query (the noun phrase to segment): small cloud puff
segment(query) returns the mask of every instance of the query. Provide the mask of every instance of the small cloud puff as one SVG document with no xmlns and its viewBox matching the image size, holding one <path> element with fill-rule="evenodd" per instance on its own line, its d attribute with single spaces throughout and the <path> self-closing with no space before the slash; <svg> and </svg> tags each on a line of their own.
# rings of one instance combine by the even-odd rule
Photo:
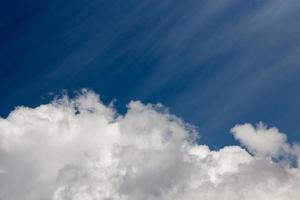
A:
<svg viewBox="0 0 300 200">
<path fill-rule="evenodd" d="M 90 91 L 85 90 L 73 100 L 65 96 L 50 103 L 35 108 L 19 107 L 12 111 L 7 118 L 0 118 L 0 199 L 13 200 L 37 200 L 41 199 L 50 200 L 105 200 L 191 200 L 195 199 L 210 200 L 226 199 L 237 200 L 263 200 L 267 199 L 282 200 L 297 200 L 300 195 L 299 145 L 288 145 L 286 136 L 275 128 L 268 128 L 262 125 L 255 127 L 249 124 L 235 126 L 231 131 L 235 137 L 246 149 L 239 146 L 228 146 L 216 151 L 211 151 L 207 145 L 199 145 L 195 142 L 195 138 L 198 134 L 192 126 L 185 123 L 180 119 L 170 114 L 160 105 L 145 105 L 137 101 L 130 101 L 126 115 L 119 115 L 112 106 L 107 106 L 102 103 L 98 95 Z M 298 161 L 298 165 L 291 165 L 291 155 Z M 279 155 L 284 158 L 274 161 Z"/>
<path fill-rule="evenodd" d="M 268 129 L 266 126 L 261 123 L 259 124 L 258 124 L 256 128 L 250 124 L 238 125 L 237 125 L 231 129 L 231 131 L 235 138 L 236 139 L 242 143 L 250 152 L 254 154 L 258 154 L 266 156 L 276 156 L 283 152 L 287 147 L 286 141 L 287 139 L 286 135 L 282 133 L 280 133 L 278 129 L 273 127 Z"/>
</svg>

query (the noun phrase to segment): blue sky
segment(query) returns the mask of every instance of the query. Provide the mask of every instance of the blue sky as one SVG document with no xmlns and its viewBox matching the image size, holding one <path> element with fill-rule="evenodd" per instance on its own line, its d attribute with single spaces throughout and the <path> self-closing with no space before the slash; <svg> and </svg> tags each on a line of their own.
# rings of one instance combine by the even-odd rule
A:
<svg viewBox="0 0 300 200">
<path fill-rule="evenodd" d="M 146 0 L 142 1 L 134 0 L 97 1 L 77 0 L 70 2 L 58 0 L 46 1 L 23 0 L 17 1 L 1 1 L 0 12 L 0 115 L 5 116 L 17 105 L 36 106 L 51 99 L 51 93 L 58 94 L 63 90 L 74 91 L 84 88 L 89 88 L 101 94 L 103 100 L 107 103 L 115 99 L 118 110 L 125 111 L 125 105 L 131 100 L 155 103 L 160 102 L 169 107 L 171 112 L 181 117 L 186 121 L 199 127 L 201 135 L 200 143 L 210 144 L 213 148 L 235 143 L 229 133 L 229 129 L 238 123 L 250 122 L 255 123 L 262 121 L 271 126 L 275 126 L 288 135 L 290 141 L 300 141 L 300 104 L 299 86 L 300 82 L 300 2 L 295 0 L 279 1 L 236 1 L 232 0 L 214 1 Z"/>
</svg>

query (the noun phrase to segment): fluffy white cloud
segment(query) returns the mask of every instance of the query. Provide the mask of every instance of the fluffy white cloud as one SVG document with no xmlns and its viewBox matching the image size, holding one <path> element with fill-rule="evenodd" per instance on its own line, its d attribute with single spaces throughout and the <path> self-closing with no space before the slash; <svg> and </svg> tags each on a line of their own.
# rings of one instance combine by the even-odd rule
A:
<svg viewBox="0 0 300 200">
<path fill-rule="evenodd" d="M 160 105 L 145 105 L 137 101 L 129 103 L 127 113 L 123 115 L 118 115 L 112 106 L 105 106 L 94 92 L 84 91 L 79 96 L 73 99 L 65 97 L 35 108 L 19 107 L 12 111 L 6 119 L 0 118 L 0 199 L 11 200 L 109 200 L 191 200 L 195 199 L 208 200 L 228 199 L 233 200 L 263 200 L 267 199 L 280 200 L 298 200 L 300 195 L 300 169 L 291 161 L 299 161 L 299 146 L 286 144 L 286 136 L 273 127 L 269 129 L 263 126 L 254 127 L 248 124 L 238 125 L 231 130 L 235 138 L 239 140 L 248 151 L 239 146 L 228 146 L 216 151 L 210 150 L 208 146 L 195 144 L 195 139 L 198 133 L 192 127 L 176 117 L 170 114 Z M 283 157 L 274 161 L 279 155 Z"/>
<path fill-rule="evenodd" d="M 286 135 L 282 133 L 280 133 L 278 129 L 273 127 L 274 128 L 269 128 L 269 129 L 261 123 L 259 124 L 258 124 L 256 128 L 251 125 L 252 124 L 237 125 L 231 129 L 231 131 L 236 139 L 240 141 L 251 153 L 263 155 L 268 156 L 275 156 L 283 152 L 287 147 L 286 141 L 287 139 Z"/>
</svg>

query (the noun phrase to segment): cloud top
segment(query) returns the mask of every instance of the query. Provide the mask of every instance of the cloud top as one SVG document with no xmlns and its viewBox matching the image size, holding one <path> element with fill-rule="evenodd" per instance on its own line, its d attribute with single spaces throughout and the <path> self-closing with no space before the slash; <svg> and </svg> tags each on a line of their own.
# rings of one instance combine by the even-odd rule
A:
<svg viewBox="0 0 300 200">
<path fill-rule="evenodd" d="M 251 152 L 255 154 L 266 155 L 271 156 L 275 156 L 279 154 L 284 150 L 287 145 L 286 142 L 287 138 L 285 134 L 281 133 L 280 133 L 278 129 L 274 127 L 269 129 L 261 123 L 259 124 L 258 124 L 256 128 L 250 124 L 238 125 L 237 125 L 231 129 L 231 131 L 235 138 L 236 139 L 242 144 Z"/>
<path fill-rule="evenodd" d="M 72 99 L 66 96 L 35 108 L 19 107 L 12 111 L 7 118 L 0 118 L 0 199 L 13 200 L 21 199 L 28 200 L 93 200 L 97 199 L 126 200 L 191 200 L 195 199 L 210 200 L 228 199 L 235 200 L 265 199 L 284 200 L 295 200 L 299 198 L 300 172 L 298 167 L 299 161 L 299 146 L 287 144 L 286 136 L 275 128 L 270 128 L 260 125 L 256 127 L 249 124 L 235 126 L 231 131 L 235 137 L 246 149 L 239 146 L 227 146 L 217 151 L 210 150 L 208 146 L 196 144 L 195 138 L 198 134 L 192 126 L 167 112 L 162 105 L 143 104 L 138 101 L 133 101 L 128 104 L 128 109 L 126 115 L 119 115 L 112 106 L 107 106 L 102 103 L 98 95 L 91 91 L 83 90 L 81 94 Z M 291 161 L 297 161 L 298 165 L 292 165 Z M 283 158 L 276 160 L 279 156 Z"/>
</svg>

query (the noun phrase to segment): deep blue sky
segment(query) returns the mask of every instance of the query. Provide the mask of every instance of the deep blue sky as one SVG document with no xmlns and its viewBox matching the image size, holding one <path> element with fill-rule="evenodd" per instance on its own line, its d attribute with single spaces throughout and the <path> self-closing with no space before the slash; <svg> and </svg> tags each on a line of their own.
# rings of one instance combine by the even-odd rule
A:
<svg viewBox="0 0 300 200">
<path fill-rule="evenodd" d="M 47 1 L 35 0 L 18 0 L 2 1 L 0 7 L 0 114 L 3 118 L 17 105 L 35 106 L 48 101 L 50 92 L 59 93 L 64 89 L 72 91 L 85 87 L 100 93 L 106 103 L 116 98 L 116 105 L 121 112 L 125 110 L 125 105 L 131 100 L 140 100 L 155 103 L 160 102 L 169 107 L 171 112 L 181 117 L 186 121 L 198 126 L 202 137 L 199 143 L 206 143 L 213 147 L 218 147 L 229 144 L 235 144 L 228 130 L 236 124 L 247 122 L 255 123 L 262 121 L 271 126 L 277 126 L 282 131 L 288 134 L 290 141 L 300 141 L 300 96 L 299 92 L 300 80 L 300 1 L 296 0 L 249 1 L 227 0 L 205 1 L 197 0 L 116 0 L 112 1 L 92 0 L 74 0 L 70 1 L 56 0 Z"/>
</svg>

